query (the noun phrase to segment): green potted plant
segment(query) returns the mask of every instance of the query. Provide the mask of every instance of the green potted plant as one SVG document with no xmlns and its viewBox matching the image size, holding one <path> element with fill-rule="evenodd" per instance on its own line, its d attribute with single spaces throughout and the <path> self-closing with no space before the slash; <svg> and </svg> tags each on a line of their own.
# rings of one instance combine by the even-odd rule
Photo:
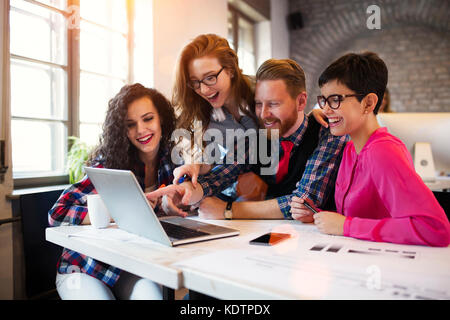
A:
<svg viewBox="0 0 450 320">
<path fill-rule="evenodd" d="M 71 136 L 69 138 L 69 145 L 71 145 L 70 149 L 67 156 L 67 166 L 69 174 L 69 178 L 70 184 L 72 184 L 82 179 L 85 174 L 83 168 L 93 147 L 88 145 L 77 137 Z"/>
</svg>

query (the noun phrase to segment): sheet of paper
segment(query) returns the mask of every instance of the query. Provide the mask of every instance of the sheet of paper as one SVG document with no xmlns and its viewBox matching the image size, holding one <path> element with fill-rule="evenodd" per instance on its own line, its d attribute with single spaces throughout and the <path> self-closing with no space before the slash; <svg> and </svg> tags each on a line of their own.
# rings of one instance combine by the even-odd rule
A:
<svg viewBox="0 0 450 320">
<path fill-rule="evenodd" d="M 111 226 L 107 228 L 99 229 L 92 227 L 85 228 L 81 231 L 76 232 L 66 235 L 69 237 L 76 237 L 94 239 L 104 240 L 111 241 L 119 241 L 124 242 L 128 241 L 135 240 L 139 237 L 131 233 L 124 231 L 120 229 L 115 226 Z"/>
<path fill-rule="evenodd" d="M 270 248 L 266 250 L 232 250 L 216 252 L 200 256 L 175 264 L 175 266 L 183 269 L 188 276 L 190 270 L 203 274 L 206 279 L 210 275 L 210 281 L 229 281 L 250 288 L 259 288 L 283 298 L 305 299 L 450 299 L 450 267 L 448 263 L 441 268 L 437 268 L 438 272 L 434 272 L 432 268 L 421 268 L 428 265 L 421 263 L 421 267 L 413 267 L 418 262 L 413 259 L 398 257 L 394 255 L 383 260 L 383 256 L 366 254 L 348 253 L 341 246 L 342 254 L 325 249 L 334 247 L 329 245 L 320 252 L 308 250 L 296 250 L 296 254 L 291 254 Z"/>
</svg>

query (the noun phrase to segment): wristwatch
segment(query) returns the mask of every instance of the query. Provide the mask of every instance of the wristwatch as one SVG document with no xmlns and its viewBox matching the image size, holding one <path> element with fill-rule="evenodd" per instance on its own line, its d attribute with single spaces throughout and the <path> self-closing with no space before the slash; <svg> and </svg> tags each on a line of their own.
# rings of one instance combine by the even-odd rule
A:
<svg viewBox="0 0 450 320">
<path fill-rule="evenodd" d="M 232 212 L 232 207 L 233 201 L 229 201 L 228 203 L 227 201 L 227 204 L 226 208 L 224 212 L 224 218 L 227 220 L 231 220 L 233 215 Z"/>
</svg>

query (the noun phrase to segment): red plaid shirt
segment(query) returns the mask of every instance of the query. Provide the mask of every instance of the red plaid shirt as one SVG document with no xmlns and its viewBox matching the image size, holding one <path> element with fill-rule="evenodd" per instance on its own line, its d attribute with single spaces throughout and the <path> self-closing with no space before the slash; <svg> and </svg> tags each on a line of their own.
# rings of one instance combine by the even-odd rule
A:
<svg viewBox="0 0 450 320">
<path fill-rule="evenodd" d="M 80 225 L 84 219 L 87 213 L 87 195 L 97 193 L 89 178 L 86 175 L 82 180 L 65 189 L 55 204 L 49 212 L 49 226 L 72 225 Z M 64 248 L 57 265 L 57 271 L 62 274 L 77 272 L 82 272 L 92 276 L 102 281 L 111 287 L 114 285 L 119 278 L 121 270 L 107 264 L 95 260 L 85 255 L 80 254 L 74 251 Z M 174 167 L 170 160 L 170 154 L 167 150 L 160 158 L 160 164 L 158 172 L 158 185 L 165 184 L 167 185 L 173 182 L 173 171 Z M 142 163 L 134 172 L 142 188 L 145 189 L 144 183 L 145 171 L 144 163 Z M 100 164 L 95 167 L 103 167 Z"/>
</svg>

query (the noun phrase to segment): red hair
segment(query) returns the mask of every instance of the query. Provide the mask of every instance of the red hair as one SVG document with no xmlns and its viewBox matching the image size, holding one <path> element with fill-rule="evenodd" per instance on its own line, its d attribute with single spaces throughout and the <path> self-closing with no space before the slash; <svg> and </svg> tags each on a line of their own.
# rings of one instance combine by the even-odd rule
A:
<svg viewBox="0 0 450 320">
<path fill-rule="evenodd" d="M 254 93 L 251 87 L 250 79 L 244 75 L 239 67 L 237 54 L 231 48 L 226 39 L 214 34 L 204 34 L 198 36 L 187 45 L 183 49 L 178 62 L 175 85 L 173 89 L 172 104 L 181 111 L 178 121 L 178 127 L 193 131 L 192 130 L 193 121 L 197 119 L 202 121 L 204 130 L 208 127 L 212 110 L 212 106 L 187 85 L 189 78 L 188 66 L 192 60 L 203 57 L 212 57 L 217 58 L 222 67 L 226 68 L 232 76 L 231 83 L 231 102 L 239 107 L 242 112 L 256 120 L 254 113 Z"/>
</svg>

